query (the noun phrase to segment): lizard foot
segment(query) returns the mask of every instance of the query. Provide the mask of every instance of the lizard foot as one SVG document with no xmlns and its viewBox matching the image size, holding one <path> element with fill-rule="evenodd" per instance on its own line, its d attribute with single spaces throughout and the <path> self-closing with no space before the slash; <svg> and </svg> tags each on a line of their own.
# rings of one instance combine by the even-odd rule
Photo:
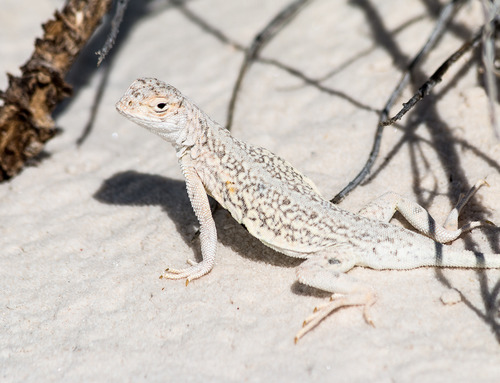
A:
<svg viewBox="0 0 500 383">
<path fill-rule="evenodd" d="M 195 262 L 191 260 L 186 261 L 190 264 L 190 267 L 185 268 L 181 269 L 177 269 L 167 268 L 163 274 L 158 278 L 163 279 L 182 279 L 186 278 L 186 287 L 190 281 L 201 277 L 211 271 L 213 267 L 213 262 L 209 262 L 203 261 L 199 263 Z"/>
<path fill-rule="evenodd" d="M 494 223 L 488 220 L 473 221 L 466 224 L 459 229 L 458 228 L 458 218 L 463 208 L 467 203 L 475 194 L 481 187 L 490 185 L 484 180 L 479 180 L 468 192 L 467 194 L 461 194 L 457 203 L 448 216 L 443 226 L 445 230 L 450 231 L 455 231 L 466 232 L 470 231 L 475 228 L 489 226 L 496 226 Z"/>
<path fill-rule="evenodd" d="M 369 312 L 369 308 L 375 303 L 376 297 L 374 293 L 370 291 L 363 293 L 359 293 L 347 295 L 339 294 L 333 294 L 328 302 L 314 308 L 313 314 L 306 318 L 303 323 L 303 327 L 298 331 L 294 340 L 296 344 L 301 337 L 302 337 L 316 326 L 336 309 L 346 306 L 357 306 L 361 305 L 365 307 L 363 313 L 366 322 L 373 326 L 373 321 Z"/>
<path fill-rule="evenodd" d="M 458 201 L 455 206 L 449 214 L 443 226 L 447 230 L 453 231 L 458 229 L 458 218 L 463 208 L 467 203 L 476 193 L 481 187 L 486 186 L 490 187 L 486 180 L 478 180 L 475 184 L 465 195 L 461 194 Z M 492 222 L 485 220 L 481 221 L 475 221 L 468 224 L 462 227 L 462 231 L 466 232 L 478 227 L 485 226 L 489 226 L 494 225 Z"/>
</svg>

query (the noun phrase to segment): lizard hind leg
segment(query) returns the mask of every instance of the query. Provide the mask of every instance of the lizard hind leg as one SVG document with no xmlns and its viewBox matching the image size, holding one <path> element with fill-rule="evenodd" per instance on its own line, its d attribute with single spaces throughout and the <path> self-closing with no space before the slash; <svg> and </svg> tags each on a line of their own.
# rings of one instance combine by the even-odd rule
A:
<svg viewBox="0 0 500 383">
<path fill-rule="evenodd" d="M 297 278 L 300 283 L 322 290 L 327 291 L 332 293 L 331 300 L 314 308 L 313 314 L 304 320 L 303 326 L 298 332 L 295 337 L 295 343 L 302 337 L 316 326 L 334 311 L 341 307 L 352 306 L 364 306 L 364 315 L 365 319 L 368 323 L 373 324 L 368 310 L 370 306 L 375 303 L 376 297 L 372 289 L 364 285 L 355 279 L 345 273 L 356 265 L 356 256 L 351 245 L 345 244 L 334 246 L 320 253 L 314 254 L 297 268 Z"/>
<path fill-rule="evenodd" d="M 358 214 L 372 219 L 376 219 L 384 222 L 388 222 L 397 210 L 415 229 L 440 243 L 445 243 L 453 241 L 462 234 L 480 226 L 493 225 L 490 221 L 476 221 L 470 222 L 459 228 L 458 225 L 458 217 L 462 209 L 470 199 L 479 189 L 482 185 L 487 185 L 486 181 L 481 180 L 474 185 L 465 196 L 461 196 L 458 202 L 448 216 L 443 226 L 439 225 L 429 213 L 423 207 L 412 201 L 396 193 L 390 192 L 384 194 L 370 203 L 360 210 Z"/>
</svg>

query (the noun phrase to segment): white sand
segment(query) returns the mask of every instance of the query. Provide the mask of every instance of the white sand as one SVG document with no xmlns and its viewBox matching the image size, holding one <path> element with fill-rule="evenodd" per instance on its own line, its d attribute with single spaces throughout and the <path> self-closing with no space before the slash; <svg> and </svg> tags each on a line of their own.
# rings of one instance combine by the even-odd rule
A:
<svg viewBox="0 0 500 383">
<path fill-rule="evenodd" d="M 497 310 L 500 271 L 443 270 L 377 271 L 357 268 L 350 273 L 374 287 L 380 296 L 373 310 L 376 328 L 366 325 L 358 308 L 341 309 L 294 346 L 293 337 L 305 317 L 327 297 L 295 283 L 294 267 L 299 262 L 269 250 L 248 235 L 224 210 L 215 215 L 220 241 L 216 266 L 210 274 L 186 287 L 183 282 L 157 279 L 165 266 L 182 266 L 199 251 L 199 242 L 190 243 L 197 226 L 171 146 L 119 116 L 113 105 L 135 77 L 154 76 L 174 84 L 220 122 L 225 123 L 227 103 L 243 54 L 213 37 L 177 9 L 157 4 L 127 28 L 110 62 L 112 67 L 91 135 L 79 149 L 75 143 L 87 123 L 102 71 L 94 71 L 95 60 L 88 51 L 70 78 L 80 84 L 75 96 L 56 120 L 64 132 L 45 146 L 50 157 L 0 187 L 0 382 L 248 381 L 437 382 L 498 381 L 500 370 L 500 324 Z M 500 223 L 500 146 L 489 129 L 485 94 L 478 84 L 477 66 L 458 71 L 468 59 L 463 59 L 436 90 L 432 103 L 403 120 L 403 130 L 387 128 L 373 180 L 356 190 L 341 205 L 353 210 L 389 189 L 419 199 L 438 219 L 443 219 L 461 191 L 484 176 L 491 183 L 465 211 L 464 219 L 488 218 Z M 344 94 L 371 108 L 380 109 L 399 79 L 402 58 L 408 60 L 424 42 L 434 22 L 421 1 L 339 2 L 319 0 L 312 2 L 262 53 L 318 79 L 333 73 L 321 84 Z M 342 97 L 326 94 L 274 66 L 255 63 L 245 80 L 237 106 L 233 134 L 282 155 L 313 179 L 326 196 L 332 197 L 358 172 L 368 154 L 377 120 L 376 112 L 360 108 Z M 0 73 L 13 72 L 29 57 L 35 36 L 41 36 L 40 25 L 62 1 L 3 0 L 0 16 Z M 232 39 L 245 45 L 287 1 L 240 1 L 209 0 L 188 2 L 190 10 Z M 467 32 L 475 31 L 483 20 L 478 1 L 463 9 L 454 27 L 423 66 L 427 76 L 460 45 Z M 499 252 L 498 231 L 491 229 L 474 231 L 452 246 Z M 138 1 L 130 7 L 129 15 L 143 9 Z M 449 187 L 449 178 L 466 184 Z M 0 87 L 6 87 L 6 76 L 0 76 Z"/>
</svg>

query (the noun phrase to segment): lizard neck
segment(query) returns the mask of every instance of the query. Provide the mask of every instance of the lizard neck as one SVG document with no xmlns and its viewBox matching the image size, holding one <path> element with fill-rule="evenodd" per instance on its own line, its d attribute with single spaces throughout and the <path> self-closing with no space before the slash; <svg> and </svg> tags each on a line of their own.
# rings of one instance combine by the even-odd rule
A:
<svg viewBox="0 0 500 383">
<path fill-rule="evenodd" d="M 176 149 L 177 157 L 180 158 L 186 154 L 194 146 L 199 144 L 203 145 L 214 133 L 222 128 L 200 109 L 193 105 L 186 105 L 186 119 L 184 128 L 179 131 L 177 137 L 171 141 Z"/>
</svg>

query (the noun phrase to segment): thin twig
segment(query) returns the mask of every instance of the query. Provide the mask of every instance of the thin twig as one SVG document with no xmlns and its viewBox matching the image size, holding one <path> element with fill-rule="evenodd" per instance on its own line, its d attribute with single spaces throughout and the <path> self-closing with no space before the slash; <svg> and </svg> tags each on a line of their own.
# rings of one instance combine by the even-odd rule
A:
<svg viewBox="0 0 500 383">
<path fill-rule="evenodd" d="M 422 61 L 435 44 L 438 39 L 442 36 L 445 27 L 461 5 L 463 5 L 464 0 L 451 0 L 441 11 L 435 26 L 431 34 L 422 48 L 410 63 L 401 79 L 391 94 L 380 115 L 371 151 L 365 164 L 357 176 L 332 199 L 331 202 L 337 204 L 349 193 L 361 183 L 367 176 L 370 172 L 379 153 L 383 132 L 388 116 L 390 110 L 408 83 L 412 72 L 417 65 Z"/>
<path fill-rule="evenodd" d="M 287 6 L 275 16 L 253 40 L 249 48 L 246 50 L 244 60 L 242 64 L 236 81 L 234 85 L 228 108 L 226 127 L 229 131 L 231 129 L 237 97 L 244 77 L 249 68 L 258 56 L 260 52 L 264 47 L 298 12 L 309 0 L 295 0 Z"/>
<path fill-rule="evenodd" d="M 495 54 L 494 40 L 495 30 L 495 20 L 498 17 L 500 2 L 499 0 L 491 1 L 482 0 L 485 17 L 485 24 L 483 28 L 482 43 L 482 58 L 485 72 L 484 75 L 485 86 L 489 101 L 488 106 L 489 104 L 490 121 L 497 139 L 500 139 L 500 134 L 495 111 L 495 105 L 498 95 L 496 83 L 494 66 Z"/>
<path fill-rule="evenodd" d="M 482 36 L 482 29 L 477 33 L 475 34 L 473 38 L 465 43 L 444 62 L 433 74 L 418 90 L 407 103 L 403 103 L 403 108 L 393 117 L 380 123 L 385 126 L 390 125 L 401 119 L 406 113 L 414 107 L 414 105 L 428 95 L 435 85 L 442 81 L 443 76 L 453 64 L 457 61 L 468 51 L 480 43 Z"/>
<path fill-rule="evenodd" d="M 118 0 L 117 2 L 116 9 L 111 22 L 111 31 L 107 38 L 103 48 L 96 52 L 96 55 L 98 55 L 98 59 L 97 66 L 99 66 L 105 58 L 113 46 L 119 31 L 119 27 L 123 19 L 124 14 L 128 4 L 129 0 Z"/>
</svg>

